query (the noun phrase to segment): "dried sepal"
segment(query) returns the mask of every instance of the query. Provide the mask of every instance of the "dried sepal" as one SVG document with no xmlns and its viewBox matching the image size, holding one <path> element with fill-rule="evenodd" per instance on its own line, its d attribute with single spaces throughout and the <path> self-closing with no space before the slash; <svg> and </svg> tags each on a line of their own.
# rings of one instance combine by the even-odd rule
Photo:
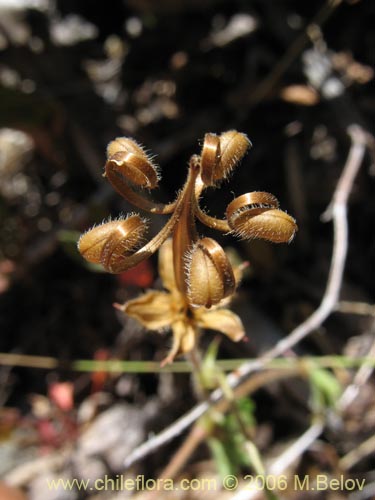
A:
<svg viewBox="0 0 375 500">
<path fill-rule="evenodd" d="M 272 194 L 263 192 L 253 192 L 245 194 L 234 199 L 228 206 L 226 212 L 228 223 L 234 233 L 238 236 L 244 239 L 253 239 L 258 238 L 267 240 L 276 243 L 288 243 L 292 240 L 297 230 L 297 225 L 295 219 L 282 210 L 278 209 L 279 204 L 277 200 Z"/>
<path fill-rule="evenodd" d="M 193 350 L 197 340 L 198 330 L 191 324 L 182 319 L 180 319 L 172 323 L 173 341 L 172 346 L 167 356 L 163 359 L 161 363 L 161 367 L 173 362 L 176 356 L 187 353 Z"/>
<path fill-rule="evenodd" d="M 232 341 L 237 342 L 241 340 L 244 337 L 245 333 L 244 327 L 242 322 L 238 315 L 227 309 L 217 309 L 215 310 L 205 311 L 199 315 L 198 325 L 202 328 L 210 329 L 218 331 L 229 337 Z"/>
<path fill-rule="evenodd" d="M 174 316 L 173 304 L 169 293 L 165 292 L 150 290 L 134 299 L 130 300 L 117 308 L 129 316 L 137 320 L 146 328 L 150 330 L 159 330 L 171 326 Z"/>
<path fill-rule="evenodd" d="M 221 134 L 220 136 L 210 133 L 206 134 L 201 154 L 201 174 L 202 180 L 206 186 L 212 186 L 216 184 L 220 181 L 228 177 L 228 176 L 236 165 L 242 158 L 251 145 L 250 141 L 246 135 L 235 130 L 231 130 Z"/>
<path fill-rule="evenodd" d="M 134 214 L 126 218 L 121 218 L 107 222 L 94 227 L 83 234 L 78 241 L 78 249 L 82 256 L 88 261 L 93 263 L 100 264 L 108 271 L 112 273 L 122 272 L 127 268 L 124 265 L 124 257 L 133 253 L 139 246 L 142 241 L 147 228 L 147 222 L 138 215 Z"/>
<path fill-rule="evenodd" d="M 142 188 L 156 188 L 159 179 L 158 169 L 150 157 L 146 154 L 142 147 L 136 143 L 133 139 L 125 137 L 120 137 L 109 143 L 107 150 L 107 158 L 106 169 L 112 169 L 114 170 L 132 184 Z"/>
<path fill-rule="evenodd" d="M 213 305 L 217 304 L 226 297 L 234 293 L 236 285 L 232 267 L 222 247 L 214 240 L 210 238 L 203 238 L 196 242 L 186 257 L 186 276 L 187 282 L 189 303 L 196 308 L 202 306 L 209 308 Z"/>
</svg>

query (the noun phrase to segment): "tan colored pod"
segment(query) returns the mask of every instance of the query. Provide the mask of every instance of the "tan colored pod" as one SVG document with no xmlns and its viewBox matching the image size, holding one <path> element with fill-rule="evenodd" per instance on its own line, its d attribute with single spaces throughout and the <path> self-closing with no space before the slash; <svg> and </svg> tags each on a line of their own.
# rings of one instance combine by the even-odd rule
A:
<svg viewBox="0 0 375 500">
<path fill-rule="evenodd" d="M 119 272 L 124 270 L 124 257 L 128 254 L 134 252 L 142 241 L 144 234 L 147 229 L 147 223 L 138 215 L 132 215 L 127 218 L 115 220 L 96 226 L 82 235 L 78 242 L 78 249 L 84 258 L 91 263 L 101 264 L 108 271 L 114 273 Z"/>
<path fill-rule="evenodd" d="M 264 192 L 253 192 L 242 195 L 235 199 L 228 205 L 226 213 L 228 223 L 235 234 L 244 239 L 264 239 L 276 243 L 289 243 L 293 238 L 298 228 L 295 219 L 282 210 L 278 209 L 278 201 L 272 194 Z"/>
<path fill-rule="evenodd" d="M 226 297 L 234 293 L 235 287 L 235 279 L 232 267 L 222 247 L 214 240 L 210 238 L 204 238 L 197 241 L 194 245 L 187 258 L 187 270 L 188 298 L 191 305 L 198 307 L 202 306 L 209 308 L 213 305 L 217 304 Z"/>
<path fill-rule="evenodd" d="M 232 170 L 243 157 L 251 146 L 252 145 L 246 134 L 233 130 L 229 131 L 225 132 L 220 135 L 220 145 L 221 163 L 224 173 L 224 178 L 227 177 Z"/>
<path fill-rule="evenodd" d="M 139 187 L 146 188 L 156 188 L 159 178 L 158 171 L 156 166 L 151 159 L 144 151 L 141 146 L 136 143 L 132 138 L 120 137 L 109 143 L 107 150 L 107 158 L 106 169 L 113 169 L 131 183 Z"/>
<path fill-rule="evenodd" d="M 250 141 L 246 135 L 235 130 L 231 130 L 221 134 L 220 136 L 210 133 L 206 134 L 201 154 L 201 176 L 204 183 L 208 186 L 212 186 L 216 184 L 227 177 L 242 158 L 251 145 Z"/>
</svg>

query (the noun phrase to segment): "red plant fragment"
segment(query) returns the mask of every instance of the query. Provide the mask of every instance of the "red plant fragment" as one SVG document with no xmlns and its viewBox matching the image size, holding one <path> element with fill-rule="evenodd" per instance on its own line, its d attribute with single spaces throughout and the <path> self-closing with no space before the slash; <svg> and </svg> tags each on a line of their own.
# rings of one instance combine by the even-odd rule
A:
<svg viewBox="0 0 375 500">
<path fill-rule="evenodd" d="M 152 266 L 149 260 L 146 260 L 141 262 L 136 266 L 118 275 L 118 279 L 121 285 L 128 286 L 136 286 L 142 288 L 149 288 L 152 284 L 154 280 L 154 276 Z"/>
<path fill-rule="evenodd" d="M 49 397 L 52 402 L 61 410 L 65 412 L 72 410 L 74 405 L 73 390 L 73 384 L 70 382 L 57 382 L 51 384 L 48 391 Z"/>
</svg>

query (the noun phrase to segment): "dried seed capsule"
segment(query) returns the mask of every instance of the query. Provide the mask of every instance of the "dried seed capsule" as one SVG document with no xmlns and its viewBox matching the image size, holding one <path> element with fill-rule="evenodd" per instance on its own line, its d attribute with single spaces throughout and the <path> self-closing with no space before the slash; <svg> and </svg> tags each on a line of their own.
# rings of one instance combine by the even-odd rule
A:
<svg viewBox="0 0 375 500">
<path fill-rule="evenodd" d="M 296 220 L 286 213 L 278 209 L 278 201 L 272 194 L 263 192 L 252 192 L 240 196 L 232 201 L 228 206 L 226 212 L 228 223 L 235 234 L 244 239 L 253 239 L 258 238 L 267 240 L 276 243 L 284 243 L 292 241 L 297 229 Z"/>
<path fill-rule="evenodd" d="M 233 130 L 222 133 L 220 136 L 220 140 L 221 162 L 224 173 L 224 178 L 228 176 L 231 171 L 236 165 L 243 157 L 247 151 L 250 146 L 251 148 L 251 143 L 247 136 L 243 133 L 238 132 Z"/>
<path fill-rule="evenodd" d="M 220 136 L 210 133 L 206 134 L 201 154 L 201 176 L 204 183 L 208 186 L 214 185 L 221 180 L 225 179 L 230 173 L 236 165 L 242 158 L 251 144 L 247 136 L 234 130 L 223 132 Z"/>
<path fill-rule="evenodd" d="M 115 220 L 100 225 L 93 228 L 82 235 L 78 242 L 78 249 L 84 258 L 88 261 L 93 263 L 100 264 L 108 271 L 113 273 L 125 271 L 124 258 L 136 250 L 142 240 L 147 227 L 146 221 L 138 215 L 130 215 L 128 218 Z"/>
<path fill-rule="evenodd" d="M 208 133 L 205 136 L 204 143 L 201 154 L 201 177 L 204 183 L 208 186 L 215 185 L 215 176 L 217 176 L 217 172 L 220 159 L 220 139 L 216 134 Z"/>
<path fill-rule="evenodd" d="M 120 137 L 109 143 L 107 150 L 107 161 L 106 168 L 112 168 L 130 182 L 135 185 L 142 188 L 156 188 L 159 178 L 157 167 L 138 144 L 132 139 L 124 137 Z"/>
<path fill-rule="evenodd" d="M 210 238 L 203 238 L 196 242 L 192 249 L 187 256 L 187 272 L 188 294 L 189 301 L 192 306 L 202 306 L 209 308 L 213 305 L 217 304 L 224 298 L 232 294 L 235 289 L 235 279 L 232 267 L 222 247 L 214 240 Z"/>
</svg>

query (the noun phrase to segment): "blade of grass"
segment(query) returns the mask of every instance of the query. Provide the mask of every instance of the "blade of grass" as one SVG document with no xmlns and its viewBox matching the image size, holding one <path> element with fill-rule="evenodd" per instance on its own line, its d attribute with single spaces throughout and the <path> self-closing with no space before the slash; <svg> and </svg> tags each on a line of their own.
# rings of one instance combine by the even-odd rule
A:
<svg viewBox="0 0 375 500">
<path fill-rule="evenodd" d="M 98 371 L 124 373 L 156 373 L 160 372 L 191 373 L 191 364 L 185 361 L 178 361 L 166 366 L 161 367 L 159 362 L 155 361 L 133 361 L 111 360 L 100 361 L 96 360 L 77 360 L 69 362 L 65 361 L 61 362 L 56 358 L 44 356 L 37 356 L 13 353 L 0 353 L 0 365 L 45 369 L 55 369 L 62 368 L 80 372 L 93 372 Z M 366 366 L 375 368 L 375 359 L 372 357 L 353 357 L 334 355 L 329 356 L 324 356 L 318 357 L 309 356 L 297 358 L 279 358 L 268 361 L 261 370 L 272 369 L 289 369 L 294 366 L 299 365 L 305 366 L 306 371 L 317 367 L 324 368 L 355 368 L 361 366 Z M 252 359 L 229 359 L 227 360 L 217 360 L 217 364 L 220 369 L 224 371 L 233 371 L 245 362 L 250 362 Z"/>
</svg>

